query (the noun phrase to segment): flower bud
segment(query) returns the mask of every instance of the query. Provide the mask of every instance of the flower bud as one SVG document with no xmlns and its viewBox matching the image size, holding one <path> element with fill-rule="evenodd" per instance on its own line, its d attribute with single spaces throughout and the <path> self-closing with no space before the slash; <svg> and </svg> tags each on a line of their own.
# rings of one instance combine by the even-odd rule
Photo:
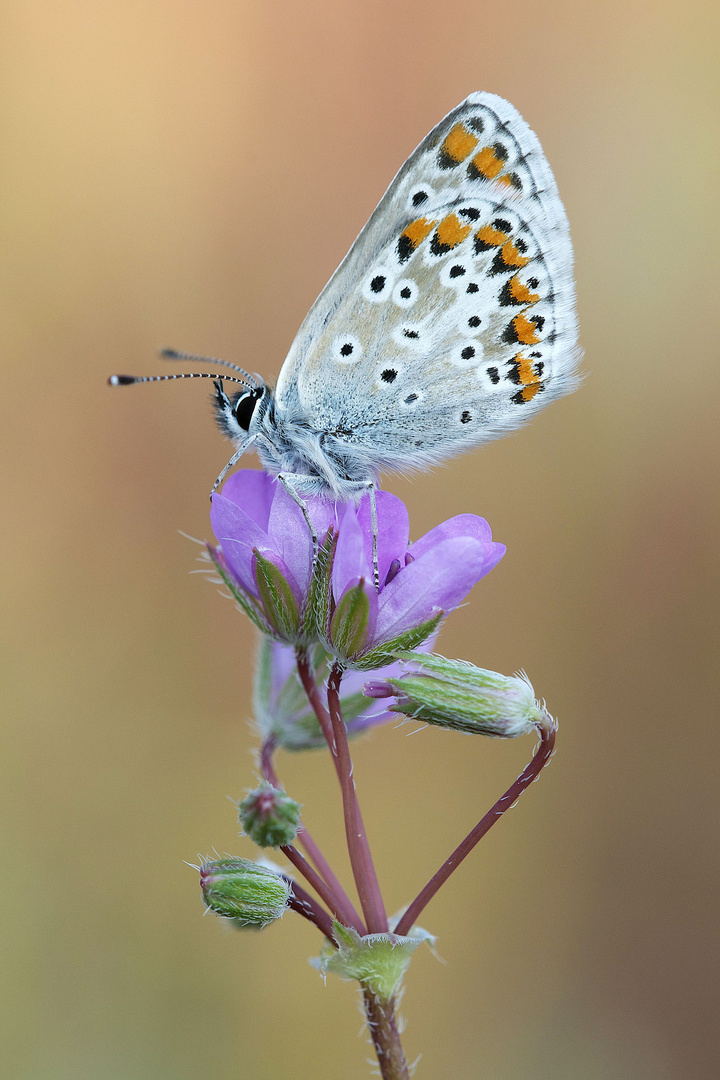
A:
<svg viewBox="0 0 720 1080">
<path fill-rule="evenodd" d="M 535 698 L 533 687 L 523 672 L 508 677 L 462 661 L 453 661 L 437 655 L 405 654 L 400 657 L 413 666 L 399 677 L 382 682 L 376 680 L 366 684 L 364 692 L 371 697 L 395 697 L 395 704 L 388 706 L 391 710 L 434 725 L 495 737 L 514 738 L 554 722 L 545 709 Z"/>
<path fill-rule="evenodd" d="M 250 839 L 260 847 L 275 847 L 291 844 L 297 835 L 300 816 L 300 805 L 285 793 L 269 784 L 264 784 L 251 792 L 238 804 L 239 820 Z"/>
<path fill-rule="evenodd" d="M 265 866 L 247 859 L 228 857 L 215 860 L 206 860 L 200 868 L 200 880 L 204 904 L 219 916 L 232 920 L 237 926 L 261 928 L 281 917 L 287 908 L 292 886 L 291 882 Z"/>
</svg>

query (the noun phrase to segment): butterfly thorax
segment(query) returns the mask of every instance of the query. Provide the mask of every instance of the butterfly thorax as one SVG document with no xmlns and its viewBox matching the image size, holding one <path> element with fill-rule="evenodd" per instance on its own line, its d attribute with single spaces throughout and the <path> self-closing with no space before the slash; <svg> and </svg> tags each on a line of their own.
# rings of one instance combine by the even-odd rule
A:
<svg viewBox="0 0 720 1080">
<path fill-rule="evenodd" d="M 263 467 L 269 472 L 291 474 L 295 477 L 294 486 L 299 494 L 322 495 L 349 502 L 360 497 L 368 484 L 376 481 L 376 471 L 342 438 L 349 433 L 320 430 L 299 410 L 278 411 L 272 389 L 268 389 L 265 407 L 250 427 L 250 435 Z"/>
</svg>

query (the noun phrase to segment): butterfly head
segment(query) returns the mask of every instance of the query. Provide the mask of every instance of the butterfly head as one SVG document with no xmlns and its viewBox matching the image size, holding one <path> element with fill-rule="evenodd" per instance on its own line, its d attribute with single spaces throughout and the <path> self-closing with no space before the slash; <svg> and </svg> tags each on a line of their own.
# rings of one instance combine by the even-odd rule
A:
<svg viewBox="0 0 720 1080">
<path fill-rule="evenodd" d="M 251 427 L 255 427 L 266 410 L 269 402 L 269 389 L 262 381 L 256 386 L 246 386 L 230 395 L 225 393 L 222 377 L 215 381 L 216 391 L 214 401 L 217 422 L 221 431 L 236 443 L 247 441 Z"/>
</svg>

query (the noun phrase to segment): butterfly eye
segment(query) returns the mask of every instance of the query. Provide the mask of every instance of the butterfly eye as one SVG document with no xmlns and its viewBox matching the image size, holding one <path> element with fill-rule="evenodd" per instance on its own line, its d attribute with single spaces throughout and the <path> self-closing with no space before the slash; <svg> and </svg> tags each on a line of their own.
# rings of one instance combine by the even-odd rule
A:
<svg viewBox="0 0 720 1080">
<path fill-rule="evenodd" d="M 263 392 L 263 388 L 258 388 L 247 391 L 242 391 L 235 396 L 232 408 L 233 416 L 241 430 L 248 431 L 257 403 L 262 396 Z"/>
</svg>

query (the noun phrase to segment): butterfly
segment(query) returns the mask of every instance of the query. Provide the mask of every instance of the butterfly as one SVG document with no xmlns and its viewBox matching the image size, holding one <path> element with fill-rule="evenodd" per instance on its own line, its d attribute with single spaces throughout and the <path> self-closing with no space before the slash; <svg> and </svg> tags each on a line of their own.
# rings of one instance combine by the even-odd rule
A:
<svg viewBox="0 0 720 1080">
<path fill-rule="evenodd" d="M 489 92 L 472 93 L 433 128 L 400 169 L 352 247 L 307 314 L 283 364 L 276 387 L 224 360 L 241 389 L 228 396 L 221 376 L 204 373 L 147 377 L 111 376 L 112 385 L 186 377 L 215 378 L 217 422 L 237 448 L 212 490 L 247 449 L 254 447 L 265 470 L 278 476 L 301 507 L 303 494 L 354 501 L 377 484 L 379 472 L 421 470 L 521 426 L 543 406 L 576 388 L 580 358 L 573 273 L 573 254 L 566 214 L 551 169 L 536 136 L 511 103 Z M 189 355 L 166 350 L 168 358 L 189 359 Z"/>
</svg>

